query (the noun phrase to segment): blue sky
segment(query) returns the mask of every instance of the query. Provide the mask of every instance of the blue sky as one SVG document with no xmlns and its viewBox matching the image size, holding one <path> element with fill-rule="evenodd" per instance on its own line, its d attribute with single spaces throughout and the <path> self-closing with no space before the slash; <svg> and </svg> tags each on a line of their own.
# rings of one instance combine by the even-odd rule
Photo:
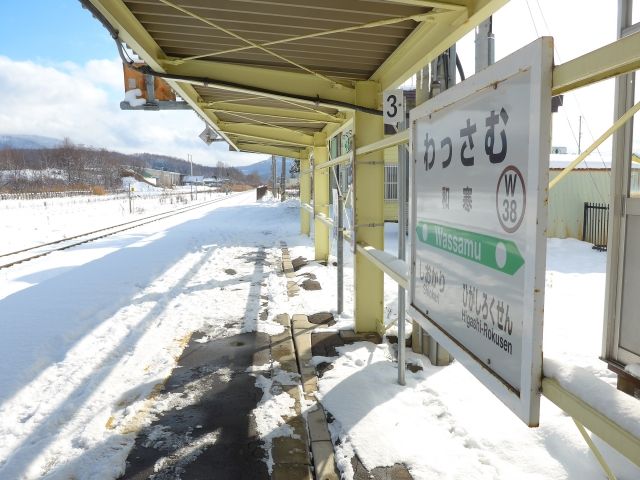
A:
<svg viewBox="0 0 640 480">
<path fill-rule="evenodd" d="M 205 125 L 193 112 L 124 112 L 119 110 L 119 103 L 123 98 L 122 67 L 112 40 L 100 23 L 76 0 L 0 0 L 0 92 L 0 134 L 36 134 L 58 138 L 68 137 L 75 142 L 127 152 L 150 152 L 185 157 L 191 153 L 196 163 L 215 164 L 219 161 L 236 165 L 251 163 L 267 157 L 228 152 L 226 144 L 217 143 L 207 148 L 197 137 Z M 616 2 L 596 0 L 512 0 L 494 16 L 497 61 L 542 35 L 554 35 L 556 48 L 556 63 L 562 63 L 613 41 L 615 32 Z M 583 147 L 611 125 L 613 86 L 610 80 L 567 95 L 561 113 L 553 117 L 554 145 L 568 147 L 569 151 L 577 151 L 578 118 L 583 115 Z M 472 33 L 460 41 L 458 48 L 466 73 L 473 72 L 474 42 Z M 601 151 L 611 150 L 606 142 Z"/>
<path fill-rule="evenodd" d="M 33 134 L 61 139 L 66 137 L 77 143 L 129 153 L 149 152 L 186 158 L 191 153 L 195 163 L 214 165 L 221 161 L 235 166 L 253 163 L 267 157 L 228 151 L 227 144 L 217 143 L 207 146 L 197 137 L 205 125 L 193 111 L 164 112 L 120 111 L 119 104 L 124 97 L 121 63 L 114 42 L 104 27 L 76 0 L 0 0 L 2 11 L 0 18 L 0 90 L 6 94 L 0 97 L 0 134 Z"/>
<path fill-rule="evenodd" d="M 78 63 L 84 63 L 92 59 L 115 58 L 117 55 L 113 41 L 107 32 L 89 12 L 82 8 L 78 0 L 3 0 L 2 11 L 0 18 L 0 55 L 4 55 L 16 60 L 30 60 L 45 63 L 71 61 Z"/>
</svg>

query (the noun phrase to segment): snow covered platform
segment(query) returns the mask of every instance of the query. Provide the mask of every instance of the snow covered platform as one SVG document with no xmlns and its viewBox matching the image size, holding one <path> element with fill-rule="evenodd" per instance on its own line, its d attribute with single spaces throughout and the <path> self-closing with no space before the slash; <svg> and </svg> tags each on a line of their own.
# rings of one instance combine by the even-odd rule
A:
<svg viewBox="0 0 640 480">
<path fill-rule="evenodd" d="M 0 365 L 0 479 L 90 479 L 147 478 L 151 472 L 158 478 L 175 478 L 181 470 L 197 472 L 215 456 L 230 466 L 241 461 L 253 476 L 244 477 L 230 471 L 226 478 L 267 478 L 270 470 L 277 474 L 281 453 L 291 451 L 290 443 L 300 430 L 300 422 L 286 422 L 299 416 L 303 405 L 288 393 L 300 389 L 298 377 L 271 360 L 271 341 L 288 330 L 276 320 L 287 297 L 280 289 L 280 241 L 297 237 L 297 204 L 255 200 L 255 190 L 166 219 L 0 271 L 0 350 L 5 358 Z M 83 230 L 82 222 L 91 217 L 92 229 L 101 226 L 92 203 L 73 202 L 56 219 L 54 210 L 42 209 L 43 223 L 56 223 L 58 231 Z M 48 240 L 39 232 L 22 229 L 18 244 L 26 246 Z M 119 223 L 126 210 L 102 208 L 102 226 Z M 232 455 L 233 445 L 244 443 L 245 449 Z"/>
<path fill-rule="evenodd" d="M 0 442 L 0 478 L 49 480 L 139 478 L 206 478 L 221 456 L 229 459 L 225 475 L 244 477 L 231 467 L 246 462 L 248 479 L 308 478 L 310 469 L 299 442 L 307 445 L 305 417 L 312 426 L 319 415 L 310 400 L 319 401 L 332 421 L 317 447 L 333 444 L 340 475 L 348 480 L 379 472 L 388 478 L 439 479 L 601 479 L 603 473 L 570 417 L 544 398 L 540 428 L 528 429 L 457 362 L 447 367 L 432 367 L 425 358 L 409 353 L 408 359 L 416 367 L 407 373 L 407 386 L 397 385 L 396 344 L 360 342 L 308 354 L 308 365 L 331 364 L 315 382 L 317 394 L 301 388 L 315 371 L 305 368 L 301 382 L 287 315 L 335 312 L 336 267 L 311 261 L 281 274 L 282 240 L 288 245 L 290 257 L 314 258 L 312 240 L 299 234 L 298 201 L 256 201 L 253 190 L 192 211 L 0 271 Z M 596 252 L 583 242 L 553 239 L 548 242 L 545 311 L 544 356 L 586 370 L 613 389 L 616 378 L 599 358 L 606 253 Z M 60 232 L 122 221 L 128 210 L 74 201 L 60 210 L 30 208 L 25 228 L 0 230 L 13 246 L 49 241 L 48 231 Z M 595 438 L 597 444 L 620 480 L 640 479 L 640 469 Z M 385 323 L 390 324 L 396 319 L 397 284 L 385 278 Z M 335 325 L 314 325 L 312 330 L 326 335 L 354 328 L 351 314 L 334 315 Z M 345 312 L 353 311 L 353 258 L 347 253 L 345 272 Z M 396 250 L 397 226 L 386 225 L 385 244 L 390 255 Z M 312 277 L 322 286 L 320 290 L 291 289 Z M 635 404 L 627 403 L 632 417 L 640 410 Z M 20 210 L 5 216 L 20 220 Z"/>
</svg>

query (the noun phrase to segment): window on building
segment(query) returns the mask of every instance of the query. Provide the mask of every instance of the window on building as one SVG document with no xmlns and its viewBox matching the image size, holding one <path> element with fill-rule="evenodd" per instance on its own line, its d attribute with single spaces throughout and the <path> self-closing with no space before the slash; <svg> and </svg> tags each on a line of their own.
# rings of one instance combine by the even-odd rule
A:
<svg viewBox="0 0 640 480">
<path fill-rule="evenodd" d="M 329 151 L 330 159 L 334 159 L 340 155 L 340 134 L 338 134 L 329 140 Z"/>
<path fill-rule="evenodd" d="M 341 154 L 349 153 L 352 149 L 352 130 L 348 130 L 344 131 L 341 135 Z"/>
<path fill-rule="evenodd" d="M 398 165 L 385 165 L 384 190 L 384 201 L 397 201 L 398 197 Z"/>
</svg>

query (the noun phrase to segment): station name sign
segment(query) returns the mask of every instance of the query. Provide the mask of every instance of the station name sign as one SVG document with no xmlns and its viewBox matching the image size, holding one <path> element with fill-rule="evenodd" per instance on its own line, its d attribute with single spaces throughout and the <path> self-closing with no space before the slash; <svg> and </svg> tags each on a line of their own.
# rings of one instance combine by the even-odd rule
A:
<svg viewBox="0 0 640 480">
<path fill-rule="evenodd" d="M 412 191 L 410 312 L 416 320 L 525 422 L 532 427 L 538 424 L 542 358 L 542 331 L 546 250 L 545 234 L 551 111 L 552 39 L 547 37 L 537 41 L 419 106 L 411 112 Z"/>
</svg>

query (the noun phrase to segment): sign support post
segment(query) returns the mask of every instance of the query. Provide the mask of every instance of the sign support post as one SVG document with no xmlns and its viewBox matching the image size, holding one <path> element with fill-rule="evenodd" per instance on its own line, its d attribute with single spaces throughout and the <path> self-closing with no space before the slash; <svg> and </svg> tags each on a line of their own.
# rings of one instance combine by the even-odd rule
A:
<svg viewBox="0 0 640 480">
<path fill-rule="evenodd" d="M 406 145 L 400 145 L 398 148 L 398 173 L 397 177 L 398 191 L 398 258 L 403 261 L 406 261 L 406 251 L 407 211 L 405 207 L 407 195 L 406 189 L 407 185 L 406 181 L 408 172 L 408 154 Z M 398 373 L 398 383 L 405 386 L 406 360 L 406 291 L 402 286 L 398 285 Z M 407 127 L 406 115 L 403 111 L 401 120 L 398 130 L 405 130 Z"/>
</svg>

